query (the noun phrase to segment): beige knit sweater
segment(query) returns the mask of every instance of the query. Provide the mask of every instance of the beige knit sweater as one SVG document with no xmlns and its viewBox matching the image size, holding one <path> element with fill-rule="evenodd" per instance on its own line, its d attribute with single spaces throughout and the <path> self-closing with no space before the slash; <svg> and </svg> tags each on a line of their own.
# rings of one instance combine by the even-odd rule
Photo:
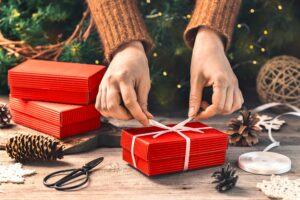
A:
<svg viewBox="0 0 300 200">
<path fill-rule="evenodd" d="M 149 35 L 146 28 L 138 8 L 137 0 L 88 0 L 88 2 L 91 12 L 99 33 L 104 48 L 105 58 L 109 61 L 111 60 L 115 51 L 122 45 L 131 41 L 141 41 L 144 45 L 146 52 L 153 48 L 154 44 L 152 39 Z M 204 26 L 214 30 L 224 39 L 226 49 L 230 43 L 235 21 L 241 4 L 241 0 L 196 0 L 195 7 L 189 23 L 183 35 L 185 43 L 189 47 L 193 47 L 194 40 L 198 29 Z"/>
</svg>

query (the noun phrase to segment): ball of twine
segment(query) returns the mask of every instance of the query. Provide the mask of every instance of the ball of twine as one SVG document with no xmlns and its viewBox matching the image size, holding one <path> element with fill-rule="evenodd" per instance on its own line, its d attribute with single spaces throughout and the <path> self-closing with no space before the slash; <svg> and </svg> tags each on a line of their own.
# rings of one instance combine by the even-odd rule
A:
<svg viewBox="0 0 300 200">
<path fill-rule="evenodd" d="M 263 103 L 274 102 L 287 103 L 291 104 L 300 108 L 300 60 L 294 57 L 290 56 L 283 55 L 283 56 L 274 57 L 268 61 L 263 65 L 258 74 L 257 79 L 257 91 L 260 99 Z"/>
</svg>

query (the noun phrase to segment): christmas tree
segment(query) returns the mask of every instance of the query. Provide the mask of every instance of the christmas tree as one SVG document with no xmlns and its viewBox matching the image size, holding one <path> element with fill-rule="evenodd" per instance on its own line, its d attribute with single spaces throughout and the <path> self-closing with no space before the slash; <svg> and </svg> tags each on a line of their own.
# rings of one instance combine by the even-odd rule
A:
<svg viewBox="0 0 300 200">
<path fill-rule="evenodd" d="M 1 93 L 8 92 L 7 79 L 7 70 L 19 63 L 37 51 L 42 53 L 36 58 L 47 59 L 56 59 L 60 61 L 99 64 L 103 63 L 103 58 L 100 41 L 95 28 L 91 28 L 91 21 L 86 10 L 88 5 L 83 1 L 61 0 L 29 0 L 25 1 L 3 0 L 0 3 L 0 83 Z M 300 1 L 272 0 L 273 1 L 256 0 L 243 2 L 234 32 L 233 41 L 231 47 L 227 53 L 232 66 L 239 79 L 242 91 L 254 85 L 256 74 L 261 66 L 270 58 L 277 55 L 287 54 L 299 57 L 299 43 L 295 42 L 300 34 Z M 191 17 L 194 1 L 190 0 L 172 0 L 166 1 L 148 0 L 139 1 L 141 11 L 149 31 L 156 43 L 156 47 L 149 56 L 152 85 L 149 103 L 167 108 L 176 105 L 187 105 L 189 90 L 189 69 L 191 54 L 191 50 L 185 47 L 182 37 L 182 33 Z"/>
</svg>

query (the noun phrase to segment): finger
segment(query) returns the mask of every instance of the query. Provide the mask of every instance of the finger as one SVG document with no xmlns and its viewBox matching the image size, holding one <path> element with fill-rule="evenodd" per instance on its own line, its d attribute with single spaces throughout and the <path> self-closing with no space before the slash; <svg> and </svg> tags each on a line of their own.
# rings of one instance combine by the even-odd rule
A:
<svg viewBox="0 0 300 200">
<path fill-rule="evenodd" d="M 127 120 L 132 119 L 132 117 L 128 111 L 122 106 L 121 105 L 121 99 L 120 95 L 121 95 L 119 91 L 115 86 L 111 86 L 107 91 L 107 101 L 106 103 L 109 115 L 114 118 L 123 120 Z"/>
<path fill-rule="evenodd" d="M 207 101 L 202 101 L 200 107 L 201 108 L 204 110 L 210 105 Z"/>
<path fill-rule="evenodd" d="M 244 100 L 243 95 L 240 89 L 238 87 L 237 89 L 240 96 L 241 102 L 241 108 L 244 103 Z"/>
<path fill-rule="evenodd" d="M 223 110 L 221 114 L 225 115 L 230 114 L 233 112 L 232 106 L 233 108 L 233 103 L 234 89 L 231 87 L 230 86 L 227 90 L 226 94 L 226 98 L 225 103 Z"/>
<path fill-rule="evenodd" d="M 145 126 L 147 126 L 149 125 L 149 121 L 147 117 L 143 112 L 141 107 L 140 106 L 137 101 L 137 98 L 135 90 L 134 90 L 132 85 L 124 84 L 126 83 L 121 83 L 120 85 L 121 95 L 124 103 L 126 107 L 129 111 L 133 117 Z"/>
<path fill-rule="evenodd" d="M 100 113 L 101 109 L 101 90 L 99 87 L 98 93 L 96 98 L 95 107 Z"/>
<path fill-rule="evenodd" d="M 189 111 L 188 116 L 191 117 L 195 117 L 199 111 L 201 102 L 202 100 L 202 96 L 203 92 L 204 84 L 202 84 L 198 81 L 191 81 L 191 88 L 189 100 Z"/>
<path fill-rule="evenodd" d="M 233 109 L 232 107 L 233 111 L 239 110 L 242 106 L 243 102 L 243 98 L 239 89 L 236 89 L 234 92 L 234 96 Z"/>
<path fill-rule="evenodd" d="M 206 119 L 220 113 L 223 110 L 225 102 L 227 88 L 220 84 L 213 87 L 212 104 L 209 106 L 203 111 L 194 118 L 196 119 Z"/>
<path fill-rule="evenodd" d="M 104 111 L 102 110 L 100 111 L 101 115 L 102 116 L 107 118 L 112 117 L 110 116 L 108 111 Z"/>
<path fill-rule="evenodd" d="M 97 95 L 96 102 L 95 106 L 97 110 L 101 113 L 101 115 L 105 117 L 109 117 L 108 113 L 101 109 L 101 104 L 102 94 L 102 90 L 103 89 L 99 88 L 99 91 Z"/>
<path fill-rule="evenodd" d="M 109 113 L 107 109 L 106 101 L 107 95 L 107 89 L 106 87 L 102 87 L 101 89 L 101 93 L 100 108 L 100 112 L 102 115 L 102 116 L 106 117 L 110 117 Z"/>
<path fill-rule="evenodd" d="M 107 113 L 106 97 L 107 99 L 107 88 L 105 87 L 104 86 L 101 90 L 101 106 L 100 104 L 101 108 L 101 111 L 106 111 Z"/>
<path fill-rule="evenodd" d="M 153 114 L 148 111 L 145 112 L 146 116 L 150 119 L 153 119 L 155 117 L 152 115 Z"/>
<path fill-rule="evenodd" d="M 152 114 L 148 111 L 148 96 L 150 89 L 150 84 L 148 85 L 147 83 L 143 82 L 140 84 L 139 84 L 137 92 L 137 100 L 139 104 L 142 109 L 142 110 L 146 115 L 147 117 L 151 119 L 154 118 Z"/>
</svg>

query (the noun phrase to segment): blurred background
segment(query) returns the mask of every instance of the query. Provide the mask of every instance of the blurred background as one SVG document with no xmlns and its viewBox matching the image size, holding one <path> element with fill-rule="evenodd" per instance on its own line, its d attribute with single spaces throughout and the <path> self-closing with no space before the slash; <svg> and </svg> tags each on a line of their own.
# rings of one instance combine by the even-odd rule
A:
<svg viewBox="0 0 300 200">
<path fill-rule="evenodd" d="M 63 0 L 0 0 L 0 94 L 9 94 L 9 88 L 7 84 L 7 70 L 21 62 L 27 57 L 33 57 L 41 59 L 56 59 L 60 61 L 96 64 L 103 64 L 103 54 L 98 35 L 86 11 L 87 7 L 85 1 Z M 278 69 L 282 68 L 285 77 L 294 77 L 294 80 L 284 78 L 284 85 L 289 87 L 285 94 L 280 95 L 287 100 L 277 99 L 279 101 L 290 101 L 288 95 L 292 95 L 292 104 L 299 105 L 300 82 L 300 61 L 296 58 L 300 58 L 300 1 L 286 0 L 244 0 L 235 28 L 232 45 L 227 54 L 233 68 L 238 78 L 242 92 L 247 95 L 245 99 L 259 96 L 262 101 L 272 101 L 277 94 L 271 94 L 263 98 L 263 90 L 270 91 L 264 86 L 258 88 L 258 84 L 270 85 L 274 79 L 282 76 Z M 156 43 L 156 47 L 149 56 L 152 85 L 149 102 L 150 110 L 156 110 L 167 111 L 175 108 L 179 109 L 187 107 L 189 92 L 189 70 L 191 54 L 191 50 L 185 47 L 182 36 L 184 30 L 191 17 L 194 1 L 190 0 L 170 0 L 166 1 L 154 0 L 139 0 L 139 5 L 149 31 Z M 260 80 L 256 80 L 260 70 L 270 59 L 282 55 L 292 56 L 268 64 L 267 72 L 276 67 L 275 74 L 262 74 Z M 277 85 L 280 94 L 286 90 Z M 287 67 L 291 67 L 291 73 L 286 71 Z M 269 80 L 263 80 L 268 76 Z M 278 81 L 275 85 L 282 82 Z"/>
</svg>

